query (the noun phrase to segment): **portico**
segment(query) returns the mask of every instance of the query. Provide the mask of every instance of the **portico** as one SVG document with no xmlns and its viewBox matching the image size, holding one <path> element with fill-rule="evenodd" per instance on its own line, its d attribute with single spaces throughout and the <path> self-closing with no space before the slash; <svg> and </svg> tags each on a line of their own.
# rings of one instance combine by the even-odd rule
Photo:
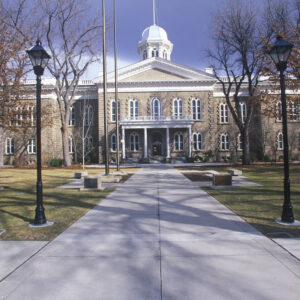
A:
<svg viewBox="0 0 300 300">
<path fill-rule="evenodd" d="M 191 130 L 193 122 L 190 117 L 183 117 L 177 118 L 164 116 L 156 118 L 143 116 L 145 117 L 139 117 L 135 119 L 129 119 L 123 118 L 120 122 L 121 129 L 122 133 L 122 158 L 126 160 L 126 143 L 128 131 L 137 130 L 142 131 L 143 137 L 143 158 L 146 159 L 150 156 L 150 157 L 157 156 L 163 156 L 168 159 L 172 158 L 171 157 L 171 153 L 170 130 L 175 129 L 187 131 L 188 137 L 188 153 L 185 154 L 190 158 L 192 153 L 191 144 Z"/>
</svg>

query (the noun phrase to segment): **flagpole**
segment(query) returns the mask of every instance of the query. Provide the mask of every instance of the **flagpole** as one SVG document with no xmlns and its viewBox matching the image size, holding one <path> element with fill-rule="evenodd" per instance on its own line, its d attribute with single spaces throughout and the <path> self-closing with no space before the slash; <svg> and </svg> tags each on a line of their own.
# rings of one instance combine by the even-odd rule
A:
<svg viewBox="0 0 300 300">
<path fill-rule="evenodd" d="M 106 59 L 106 28 L 105 7 L 105 0 L 102 0 L 102 9 L 103 35 L 103 99 L 104 119 L 104 138 L 105 162 L 105 175 L 109 175 L 109 164 L 108 145 L 108 138 L 107 117 L 107 103 L 106 99 L 107 87 L 107 80 Z"/>
<path fill-rule="evenodd" d="M 117 157 L 116 161 L 117 167 L 117 171 L 120 171 L 120 165 L 119 146 L 119 110 L 118 91 L 118 82 L 117 63 L 117 53 L 116 34 L 116 0 L 114 0 L 114 54 L 115 74 L 115 93 L 116 113 L 116 137 Z"/>
</svg>

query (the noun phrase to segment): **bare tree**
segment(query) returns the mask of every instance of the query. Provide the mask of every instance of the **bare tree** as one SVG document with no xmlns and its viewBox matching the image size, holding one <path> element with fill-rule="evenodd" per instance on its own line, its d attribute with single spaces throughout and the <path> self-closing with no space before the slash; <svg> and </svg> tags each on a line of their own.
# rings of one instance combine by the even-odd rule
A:
<svg viewBox="0 0 300 300">
<path fill-rule="evenodd" d="M 212 37 L 215 47 L 213 50 L 208 50 L 208 56 L 212 59 L 216 77 L 221 85 L 224 96 L 234 121 L 240 131 L 243 147 L 243 151 L 242 160 L 243 164 L 250 164 L 249 151 L 249 128 L 252 117 L 259 79 L 264 62 L 263 49 L 264 44 L 260 34 L 257 13 L 250 5 L 247 7 L 243 1 L 228 1 L 224 7 L 215 14 L 215 24 Z M 247 111 L 246 117 L 244 117 L 241 108 L 242 103 L 246 103 Z M 241 93 L 246 90 L 249 98 L 246 100 L 240 97 Z"/>
<path fill-rule="evenodd" d="M 69 151 L 69 136 L 68 129 L 70 113 L 70 108 L 74 102 L 74 98 L 79 81 L 90 65 L 99 60 L 97 44 L 96 40 L 100 41 L 100 30 L 99 20 L 94 13 L 94 17 L 88 9 L 85 2 L 78 0 L 56 0 L 50 2 L 46 0 L 40 0 L 45 14 L 46 23 L 45 26 L 47 46 L 50 50 L 51 60 L 48 69 L 56 81 L 55 91 L 60 113 L 63 152 L 64 165 L 69 166 L 71 162 Z"/>
</svg>

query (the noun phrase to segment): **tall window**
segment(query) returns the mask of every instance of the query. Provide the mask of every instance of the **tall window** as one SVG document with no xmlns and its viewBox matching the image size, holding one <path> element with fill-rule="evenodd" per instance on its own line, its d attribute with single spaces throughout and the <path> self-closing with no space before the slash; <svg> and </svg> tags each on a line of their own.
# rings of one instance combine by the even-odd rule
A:
<svg viewBox="0 0 300 300">
<path fill-rule="evenodd" d="M 139 151 L 139 137 L 138 133 L 134 132 L 130 134 L 130 151 L 133 152 Z"/>
<path fill-rule="evenodd" d="M 241 119 L 242 123 L 245 123 L 247 114 L 247 108 L 245 103 L 241 103 L 239 104 L 240 106 Z"/>
<path fill-rule="evenodd" d="M 27 149 L 28 154 L 32 154 L 36 153 L 36 148 L 35 139 L 33 138 L 31 138 L 28 140 Z"/>
<path fill-rule="evenodd" d="M 173 114 L 176 119 L 181 119 L 183 115 L 183 104 L 181 99 L 180 98 L 176 98 L 175 100 L 174 98 L 173 105 Z"/>
<path fill-rule="evenodd" d="M 283 148 L 283 136 L 282 132 L 279 132 L 277 136 L 277 146 L 278 150 L 283 150 L 284 146 Z"/>
<path fill-rule="evenodd" d="M 35 125 L 36 115 L 35 110 L 35 106 L 28 106 L 28 121 L 29 121 L 31 126 L 34 126 Z"/>
<path fill-rule="evenodd" d="M 147 51 L 145 49 L 143 52 L 143 58 L 144 60 L 147 59 Z"/>
<path fill-rule="evenodd" d="M 6 137 L 5 153 L 5 154 L 9 155 L 14 154 L 14 142 L 13 138 L 9 138 L 11 137 L 7 138 Z"/>
<path fill-rule="evenodd" d="M 111 136 L 111 151 L 113 151 L 113 152 L 117 151 L 117 142 L 116 133 L 113 133 Z M 121 135 L 119 135 L 119 150 L 121 150 Z"/>
<path fill-rule="evenodd" d="M 152 99 L 151 108 L 151 113 L 152 119 L 156 120 L 160 119 L 161 115 L 161 103 L 159 98 L 154 98 Z"/>
<path fill-rule="evenodd" d="M 73 138 L 71 137 L 69 137 L 69 153 L 73 153 L 74 151 Z"/>
<path fill-rule="evenodd" d="M 84 142 L 85 152 L 86 154 L 92 150 L 93 146 L 93 137 L 89 136 L 86 138 L 85 139 L 85 144 Z"/>
<path fill-rule="evenodd" d="M 297 106 L 293 101 L 289 101 L 288 106 L 288 116 L 290 120 L 295 121 L 299 119 L 298 116 Z"/>
<path fill-rule="evenodd" d="M 152 57 L 158 57 L 158 52 L 157 48 L 153 48 L 152 53 Z"/>
<path fill-rule="evenodd" d="M 242 137 L 240 133 L 237 138 L 237 143 L 238 149 L 240 152 L 243 148 L 243 146 Z"/>
<path fill-rule="evenodd" d="M 277 121 L 282 121 L 282 104 L 281 102 L 277 102 L 276 105 L 276 117 Z"/>
<path fill-rule="evenodd" d="M 85 109 L 85 126 L 87 126 L 92 125 L 93 121 L 93 107 L 91 105 L 87 105 Z"/>
<path fill-rule="evenodd" d="M 111 103 L 111 121 L 115 122 L 116 120 L 116 103 L 114 99 Z M 118 120 L 120 120 L 120 101 L 118 101 Z"/>
<path fill-rule="evenodd" d="M 72 105 L 70 108 L 69 124 L 69 126 L 74 126 L 75 124 L 75 109 Z"/>
<path fill-rule="evenodd" d="M 221 103 L 219 109 L 220 107 L 220 123 L 229 123 L 228 105 L 225 103 Z"/>
<path fill-rule="evenodd" d="M 20 106 L 17 107 L 16 121 L 16 125 L 18 126 L 22 126 L 22 123 L 24 119 L 23 112 L 23 108 Z"/>
<path fill-rule="evenodd" d="M 201 120 L 201 100 L 199 99 L 193 99 L 192 102 L 192 107 L 193 119 L 196 120 Z"/>
<path fill-rule="evenodd" d="M 139 113 L 139 111 L 138 100 L 134 99 L 131 99 L 129 103 L 130 103 L 130 119 L 134 120 L 137 119 L 138 119 Z"/>
<path fill-rule="evenodd" d="M 176 134 L 175 132 L 174 139 L 174 150 L 177 151 L 183 151 L 184 147 L 183 134 L 181 132 L 177 132 Z"/>
<path fill-rule="evenodd" d="M 226 133 L 222 134 L 221 133 L 220 140 L 220 149 L 224 151 L 228 151 L 229 149 L 229 135 Z"/>
<path fill-rule="evenodd" d="M 201 133 L 194 133 L 193 136 L 193 149 L 196 151 L 202 150 L 203 145 L 201 144 L 203 144 L 202 135 Z"/>
</svg>

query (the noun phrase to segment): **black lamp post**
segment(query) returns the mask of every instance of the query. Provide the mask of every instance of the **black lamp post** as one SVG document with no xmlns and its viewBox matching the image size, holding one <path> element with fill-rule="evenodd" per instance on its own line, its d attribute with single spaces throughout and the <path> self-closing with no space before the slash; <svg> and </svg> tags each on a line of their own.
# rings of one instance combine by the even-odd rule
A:
<svg viewBox="0 0 300 300">
<path fill-rule="evenodd" d="M 282 214 L 281 221 L 285 223 L 294 223 L 294 218 L 292 205 L 290 199 L 290 190 L 289 167 L 289 156 L 287 122 L 287 115 L 285 87 L 285 77 L 284 72 L 286 68 L 289 57 L 294 45 L 282 39 L 282 37 L 278 34 L 276 43 L 274 45 L 268 53 L 275 64 L 280 74 L 281 97 L 282 107 L 282 128 L 283 132 L 284 154 L 284 201 Z"/>
<path fill-rule="evenodd" d="M 48 62 L 50 57 L 41 45 L 41 41 L 37 39 L 36 45 L 31 49 L 26 51 L 30 59 L 33 66 L 34 72 L 36 75 L 37 80 L 36 91 L 36 129 L 37 165 L 37 201 L 36 212 L 34 221 L 34 225 L 42 225 L 47 223 L 44 211 L 43 202 L 42 184 L 41 165 L 41 77 Z"/>
</svg>

